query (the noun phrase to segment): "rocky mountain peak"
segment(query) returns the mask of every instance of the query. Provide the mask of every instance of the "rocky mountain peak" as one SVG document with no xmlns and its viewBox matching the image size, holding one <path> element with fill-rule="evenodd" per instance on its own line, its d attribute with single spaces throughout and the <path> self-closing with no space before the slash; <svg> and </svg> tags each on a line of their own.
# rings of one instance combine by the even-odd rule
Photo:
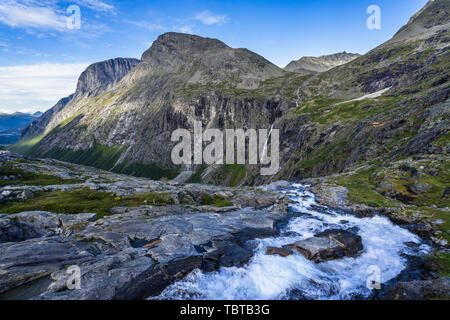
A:
<svg viewBox="0 0 450 320">
<path fill-rule="evenodd" d="M 208 51 L 212 51 L 226 49 L 230 48 L 224 43 L 216 39 L 202 37 L 195 35 L 180 33 L 170 32 L 161 35 L 155 40 L 150 48 L 142 54 L 142 61 L 155 60 L 159 64 L 164 65 L 166 60 L 172 56 L 179 56 L 189 54 L 204 53 Z"/>
<path fill-rule="evenodd" d="M 450 18 L 450 1 L 446 0 L 430 0 L 422 9 L 410 18 L 409 22 L 396 33 L 392 40 L 414 39 L 412 37 L 422 34 L 426 34 L 430 32 L 430 29 L 444 27 L 448 29 Z"/>
<path fill-rule="evenodd" d="M 116 58 L 92 64 L 79 76 L 76 93 L 83 95 L 87 93 L 92 94 L 96 94 L 107 89 L 107 88 L 111 87 L 118 82 L 133 68 L 139 63 L 139 59 L 127 58 Z"/>
<path fill-rule="evenodd" d="M 329 55 L 325 55 L 318 57 L 303 57 L 298 60 L 290 62 L 284 69 L 287 71 L 302 73 L 306 74 L 311 73 L 325 72 L 335 67 L 349 62 L 361 56 L 360 54 L 350 53 L 344 52 Z"/>
</svg>

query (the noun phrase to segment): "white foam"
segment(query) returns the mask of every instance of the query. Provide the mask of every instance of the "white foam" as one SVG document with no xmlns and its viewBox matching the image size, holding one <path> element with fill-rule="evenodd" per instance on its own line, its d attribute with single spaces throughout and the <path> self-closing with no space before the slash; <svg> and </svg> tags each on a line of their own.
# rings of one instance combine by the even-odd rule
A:
<svg viewBox="0 0 450 320">
<path fill-rule="evenodd" d="M 296 297 L 311 299 L 348 299 L 354 297 L 367 297 L 372 291 L 366 287 L 369 267 L 375 265 L 381 272 L 381 282 L 385 282 L 397 276 L 405 267 L 406 260 L 401 254 L 417 255 L 428 251 L 429 247 L 422 245 L 415 252 L 404 243 L 411 242 L 420 244 L 420 239 L 408 231 L 392 224 L 387 218 L 377 216 L 372 218 L 359 218 L 334 212 L 321 213 L 310 207 L 316 204 L 313 194 L 304 191 L 302 185 L 293 185 L 296 189 L 288 192 L 296 202 L 292 207 L 294 211 L 305 213 L 301 217 L 293 218 L 286 228 L 286 236 L 259 240 L 255 254 L 251 261 L 244 267 L 221 268 L 219 271 L 205 274 L 197 269 L 185 278 L 166 288 L 158 298 L 163 299 L 222 299 L 226 300 L 257 299 L 285 299 L 290 297 L 292 290 L 296 291 Z M 297 253 L 288 257 L 265 255 L 266 246 L 280 246 L 313 236 L 315 233 L 336 227 L 343 228 L 358 228 L 358 233 L 362 238 L 364 249 L 360 256 L 353 258 L 347 258 L 316 264 Z M 342 225 L 342 220 L 348 221 Z"/>
</svg>

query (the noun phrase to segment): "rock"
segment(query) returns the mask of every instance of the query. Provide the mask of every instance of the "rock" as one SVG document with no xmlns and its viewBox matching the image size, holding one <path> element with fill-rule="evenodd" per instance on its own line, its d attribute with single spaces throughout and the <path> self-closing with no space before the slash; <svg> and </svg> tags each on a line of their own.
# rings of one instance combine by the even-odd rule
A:
<svg viewBox="0 0 450 320">
<path fill-rule="evenodd" d="M 8 190 L 6 190 L 1 193 L 3 197 L 4 196 L 6 198 L 11 196 L 12 195 L 14 194 L 10 191 Z"/>
<path fill-rule="evenodd" d="M 4 196 L 1 194 L 0 195 L 0 203 L 2 203 L 6 201 Z"/>
<path fill-rule="evenodd" d="M 404 225 L 403 227 L 407 229 L 411 232 L 415 234 L 424 239 L 429 238 L 433 235 L 433 228 L 430 223 L 425 222 L 421 222 L 419 223 L 415 223 Z"/>
<path fill-rule="evenodd" d="M 415 194 L 418 195 L 429 192 L 430 191 L 430 187 L 427 184 L 423 183 L 413 183 L 409 188 L 410 191 Z"/>
<path fill-rule="evenodd" d="M 266 254 L 269 255 L 278 255 L 284 257 L 286 257 L 293 254 L 293 251 L 287 248 L 282 248 L 272 247 L 270 246 L 266 248 Z"/>
<path fill-rule="evenodd" d="M 386 293 L 383 297 L 384 300 L 413 300 L 436 299 L 443 299 L 448 300 L 450 297 L 450 278 L 442 278 L 423 281 L 418 281 L 400 282 L 387 289 Z"/>
<path fill-rule="evenodd" d="M 202 261 L 202 256 L 192 256 L 187 258 L 174 260 L 170 261 L 166 264 L 157 264 L 152 266 L 148 269 L 140 274 L 135 278 L 118 289 L 113 298 L 115 300 L 143 300 L 149 297 L 158 295 L 170 284 L 186 275 L 192 271 L 201 267 Z"/>
<path fill-rule="evenodd" d="M 352 257 L 357 255 L 363 249 L 361 237 L 352 231 L 342 230 L 330 230 L 318 234 L 313 237 L 284 246 L 284 248 L 291 248 L 296 250 L 308 259 L 318 263 L 330 260 L 339 259 L 348 256 Z"/>
<path fill-rule="evenodd" d="M 144 245 L 143 248 L 151 248 L 157 245 L 158 244 L 159 244 L 163 241 L 160 239 L 153 241 Z"/>
<path fill-rule="evenodd" d="M 93 259 L 98 252 L 91 244 L 84 242 L 80 242 L 67 239 L 63 237 L 54 237 L 45 239 L 33 239 L 20 242 L 0 244 L 0 268 L 7 272 L 0 275 L 0 293 L 5 292 L 14 288 L 50 274 L 56 271 L 65 265 L 72 265 L 81 263 Z"/>
<path fill-rule="evenodd" d="M 19 199 L 26 200 L 34 198 L 34 193 L 31 191 L 27 189 L 24 189 L 22 193 L 21 193 L 19 197 L 21 198 Z"/>
</svg>

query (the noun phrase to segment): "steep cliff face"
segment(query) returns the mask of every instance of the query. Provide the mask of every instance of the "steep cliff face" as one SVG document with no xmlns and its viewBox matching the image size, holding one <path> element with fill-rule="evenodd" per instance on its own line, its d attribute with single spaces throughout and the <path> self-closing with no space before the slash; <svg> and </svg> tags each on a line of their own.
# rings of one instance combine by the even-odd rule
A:
<svg viewBox="0 0 450 320">
<path fill-rule="evenodd" d="M 347 63 L 361 56 L 360 54 L 348 53 L 344 51 L 344 52 L 328 55 L 317 57 L 303 57 L 298 60 L 290 62 L 283 70 L 305 74 L 313 74 L 327 71 L 333 68 Z"/>
<path fill-rule="evenodd" d="M 108 89 L 113 87 L 117 83 L 133 68 L 139 63 L 139 60 L 130 58 L 118 58 L 96 63 L 89 66 L 81 75 L 78 80 L 76 92 L 68 97 L 63 98 L 22 131 L 22 138 L 36 137 L 54 128 L 61 120 L 60 114 L 65 107 L 71 102 L 74 106 L 81 101 L 87 96 L 95 96 Z"/>
<path fill-rule="evenodd" d="M 177 33 L 168 33 L 160 36 L 142 56 L 142 60 L 119 80 L 97 91 L 97 80 L 104 77 L 83 77 L 81 88 L 91 88 L 86 92 L 82 89 L 61 109 L 53 114 L 41 133 L 30 140 L 23 139 L 22 152 L 42 157 L 51 157 L 94 166 L 113 171 L 156 178 L 171 178 L 184 170 L 194 171 L 193 181 L 234 185 L 263 183 L 279 179 L 294 179 L 331 174 L 367 161 L 382 163 L 413 154 L 428 153 L 446 155 L 448 149 L 449 85 L 448 78 L 450 70 L 448 1 L 437 0 L 430 3 L 419 13 L 392 39 L 363 56 L 327 71 L 308 75 L 282 70 L 260 56 L 245 49 L 233 49 L 218 40 Z M 173 130 L 183 128 L 193 131 L 193 120 L 202 120 L 203 127 L 230 128 L 280 129 L 281 170 L 276 176 L 259 176 L 259 168 L 254 166 L 175 166 L 170 159 L 172 147 L 170 136 Z M 350 57 L 344 54 L 327 60 L 340 63 Z M 430 19 L 438 10 L 440 15 L 436 23 Z M 405 30 L 415 30 L 411 37 L 404 37 Z M 326 68 L 322 60 L 319 68 Z"/>
<path fill-rule="evenodd" d="M 139 63 L 139 59 L 121 58 L 116 58 L 92 64 L 80 76 L 77 84 L 76 95 L 82 95 L 86 94 L 95 95 L 112 87 L 117 83 L 132 69 Z"/>
</svg>

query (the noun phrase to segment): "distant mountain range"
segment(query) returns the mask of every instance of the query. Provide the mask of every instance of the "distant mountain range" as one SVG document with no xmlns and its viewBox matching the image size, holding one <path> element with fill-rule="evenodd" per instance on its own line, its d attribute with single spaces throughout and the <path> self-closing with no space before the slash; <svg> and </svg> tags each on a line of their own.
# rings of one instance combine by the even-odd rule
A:
<svg viewBox="0 0 450 320">
<path fill-rule="evenodd" d="M 42 115 L 42 112 L 37 112 L 32 114 L 16 112 L 12 114 L 0 113 L 0 145 L 6 145 L 14 143 L 20 138 L 21 131 L 31 123 Z"/>
</svg>

